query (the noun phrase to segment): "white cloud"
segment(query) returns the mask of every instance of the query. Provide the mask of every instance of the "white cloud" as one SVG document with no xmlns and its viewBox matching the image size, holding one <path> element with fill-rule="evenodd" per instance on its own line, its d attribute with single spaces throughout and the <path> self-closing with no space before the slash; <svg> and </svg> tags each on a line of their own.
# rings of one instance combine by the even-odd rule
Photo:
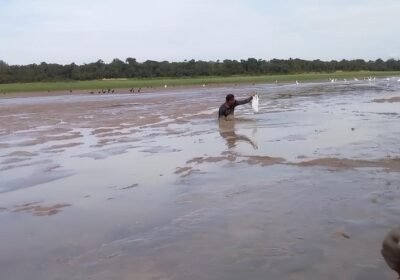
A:
<svg viewBox="0 0 400 280">
<path fill-rule="evenodd" d="M 400 37 L 396 35 L 400 29 L 400 24 L 397 18 L 400 11 L 400 1 L 391 0 L 375 1 L 355 1 L 348 3 L 343 0 L 312 0 L 300 1 L 288 0 L 278 4 L 276 1 L 212 0 L 163 0 L 133 1 L 124 0 L 104 1 L 51 0 L 13 1 L 6 0 L 0 3 L 0 58 L 10 63 L 54 62 L 67 63 L 74 61 L 78 63 L 95 61 L 100 58 L 109 61 L 113 58 L 135 57 L 139 60 L 172 60 L 195 59 L 212 60 L 229 58 L 236 59 L 251 57 L 270 59 L 276 57 L 280 58 L 299 57 L 307 59 L 330 59 L 355 58 L 374 59 L 381 57 L 385 59 L 397 54 L 400 47 Z"/>
</svg>

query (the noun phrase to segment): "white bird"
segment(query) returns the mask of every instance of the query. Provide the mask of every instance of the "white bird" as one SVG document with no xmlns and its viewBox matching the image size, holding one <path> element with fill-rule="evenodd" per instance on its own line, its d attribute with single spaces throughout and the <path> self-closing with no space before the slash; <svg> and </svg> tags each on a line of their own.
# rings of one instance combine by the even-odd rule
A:
<svg viewBox="0 0 400 280">
<path fill-rule="evenodd" d="M 203 84 L 202 87 L 205 87 L 207 85 Z"/>
<path fill-rule="evenodd" d="M 299 83 L 296 79 L 296 85 L 299 85 Z"/>
<path fill-rule="evenodd" d="M 335 82 L 335 79 L 330 78 L 330 82 L 333 83 Z"/>
<path fill-rule="evenodd" d="M 344 79 L 344 82 L 347 82 L 347 79 Z"/>
<path fill-rule="evenodd" d="M 354 81 L 358 81 L 358 78 L 354 78 Z"/>
<path fill-rule="evenodd" d="M 167 85 L 165 83 L 164 88 L 167 88 Z"/>
</svg>

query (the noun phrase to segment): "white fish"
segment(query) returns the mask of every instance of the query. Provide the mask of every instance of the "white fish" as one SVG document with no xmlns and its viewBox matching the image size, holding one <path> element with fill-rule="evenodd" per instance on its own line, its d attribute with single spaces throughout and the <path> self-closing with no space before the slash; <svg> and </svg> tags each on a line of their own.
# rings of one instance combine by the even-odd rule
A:
<svg viewBox="0 0 400 280">
<path fill-rule="evenodd" d="M 255 94 L 252 99 L 252 108 L 254 112 L 254 113 L 258 113 L 259 109 L 259 96 L 256 94 Z"/>
</svg>

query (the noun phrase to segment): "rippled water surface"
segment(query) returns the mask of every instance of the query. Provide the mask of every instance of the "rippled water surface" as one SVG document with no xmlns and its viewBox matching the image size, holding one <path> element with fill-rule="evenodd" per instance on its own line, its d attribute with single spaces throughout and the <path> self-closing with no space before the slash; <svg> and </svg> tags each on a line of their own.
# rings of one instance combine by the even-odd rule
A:
<svg viewBox="0 0 400 280">
<path fill-rule="evenodd" d="M 295 85 L 263 85 L 181 89 L 136 95 L 68 95 L 4 98 L 0 99 L 0 279 L 14 280 L 95 279 L 151 279 L 308 279 L 394 279 L 394 275 L 385 265 L 380 255 L 381 241 L 390 227 L 399 223 L 400 211 L 400 124 L 400 83 L 393 79 L 388 82 L 380 79 L 375 83 L 315 83 Z M 238 99 L 246 97 L 255 90 L 260 96 L 260 113 L 254 114 L 248 104 L 236 108 L 236 120 L 217 122 L 215 113 L 227 93 L 234 93 Z"/>
</svg>

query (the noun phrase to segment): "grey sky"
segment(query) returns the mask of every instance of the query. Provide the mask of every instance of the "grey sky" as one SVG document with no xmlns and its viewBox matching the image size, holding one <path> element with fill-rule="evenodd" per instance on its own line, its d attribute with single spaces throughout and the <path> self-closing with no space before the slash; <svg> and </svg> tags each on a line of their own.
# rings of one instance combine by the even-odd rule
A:
<svg viewBox="0 0 400 280">
<path fill-rule="evenodd" d="M 21 64 L 45 62 L 69 63 L 73 62 L 80 63 L 92 62 L 98 59 L 109 61 L 114 58 L 134 57 L 141 61 L 149 59 L 181 61 L 185 59 L 208 60 L 227 59 L 244 59 L 250 57 L 269 59 L 273 58 L 334 59 L 353 59 L 400 58 L 400 0 L 356 0 L 352 1 L 336 0 L 284 0 L 280 1 L 242 0 L 150 0 L 143 1 L 113 0 L 0 0 L 0 59 L 10 64 Z"/>
</svg>

